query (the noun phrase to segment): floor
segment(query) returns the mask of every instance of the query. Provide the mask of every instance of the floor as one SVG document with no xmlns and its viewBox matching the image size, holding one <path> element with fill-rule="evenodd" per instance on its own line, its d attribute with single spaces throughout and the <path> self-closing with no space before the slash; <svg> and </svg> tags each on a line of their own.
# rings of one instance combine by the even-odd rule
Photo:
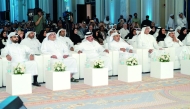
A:
<svg viewBox="0 0 190 109">
<path fill-rule="evenodd" d="M 28 95 L 21 95 L 20 97 L 28 109 L 190 109 L 190 76 L 184 75 L 179 73 L 179 71 L 175 71 L 174 78 L 170 79 L 162 79 L 151 78 L 149 74 L 143 74 L 143 78 L 141 82 L 129 83 L 122 82 L 117 80 L 117 77 L 111 77 L 109 80 L 109 86 L 93 87 L 83 84 L 83 79 L 78 83 L 72 83 L 71 90 L 57 91 L 52 91 L 45 88 L 43 83 L 42 87 L 33 87 L 33 93 Z M 5 92 L 5 88 L 0 88 L 0 102 L 10 95 Z"/>
</svg>

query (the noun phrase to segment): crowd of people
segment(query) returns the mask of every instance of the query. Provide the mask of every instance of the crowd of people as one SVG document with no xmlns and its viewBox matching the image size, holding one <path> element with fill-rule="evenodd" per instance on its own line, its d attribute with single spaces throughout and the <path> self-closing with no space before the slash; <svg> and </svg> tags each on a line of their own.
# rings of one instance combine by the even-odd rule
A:
<svg viewBox="0 0 190 109">
<path fill-rule="evenodd" d="M 38 10 L 38 14 L 34 16 L 34 22 L 30 21 L 26 23 L 15 23 L 12 25 L 8 24 L 3 26 L 0 37 L 0 44 L 1 54 L 7 58 L 7 60 L 11 61 L 14 67 L 17 63 L 21 63 L 25 62 L 26 66 L 26 70 L 33 75 L 34 79 L 33 85 L 40 86 L 37 81 L 37 77 L 38 73 L 36 64 L 34 60 L 34 54 L 46 54 L 50 55 L 51 61 L 52 64 L 58 61 L 62 62 L 68 67 L 66 67 L 71 73 L 71 82 L 77 82 L 79 81 L 73 78 L 73 74 L 78 72 L 76 60 L 70 55 L 69 51 L 74 51 L 78 53 L 85 53 L 89 61 L 92 62 L 100 57 L 104 60 L 105 66 L 111 72 L 112 68 L 110 60 L 106 54 L 109 53 L 109 50 L 116 50 L 123 54 L 120 59 L 132 57 L 137 57 L 134 52 L 134 48 L 150 49 L 149 50 L 150 57 L 152 53 L 153 53 L 164 48 L 157 45 L 161 41 L 165 42 L 165 47 L 182 47 L 186 50 L 185 46 L 190 44 L 190 32 L 188 35 L 187 26 L 187 21 L 183 14 L 184 13 L 179 13 L 179 17 L 177 20 L 177 28 L 175 28 L 174 19 L 174 15 L 170 15 L 167 28 L 163 27 L 156 27 L 154 22 L 150 21 L 148 14 L 145 19 L 141 24 L 136 12 L 133 19 L 131 14 L 127 20 L 121 15 L 118 21 L 119 23 L 114 25 L 110 25 L 109 16 L 106 16 L 105 20 L 99 22 L 99 20 L 95 15 L 93 19 L 88 18 L 80 23 L 75 23 L 74 25 L 72 15 L 69 21 L 65 22 L 60 18 L 56 23 L 49 23 L 48 25 L 44 25 L 46 21 L 45 20 L 42 14 L 42 10 Z M 69 36 L 66 34 L 69 33 Z"/>
</svg>

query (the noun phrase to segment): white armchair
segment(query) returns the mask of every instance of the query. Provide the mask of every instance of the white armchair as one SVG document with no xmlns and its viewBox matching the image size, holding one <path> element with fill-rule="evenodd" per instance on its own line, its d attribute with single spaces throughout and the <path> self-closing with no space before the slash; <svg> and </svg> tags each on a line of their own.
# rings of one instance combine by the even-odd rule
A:
<svg viewBox="0 0 190 109">
<path fill-rule="evenodd" d="M 159 41 L 158 44 L 158 46 L 163 47 L 161 48 L 165 47 L 165 42 L 163 41 Z"/>
</svg>

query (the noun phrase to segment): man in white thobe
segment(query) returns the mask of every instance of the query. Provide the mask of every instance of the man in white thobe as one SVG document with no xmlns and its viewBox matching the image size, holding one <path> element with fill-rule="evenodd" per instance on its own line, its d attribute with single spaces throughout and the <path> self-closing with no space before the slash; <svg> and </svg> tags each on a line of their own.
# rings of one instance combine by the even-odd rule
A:
<svg viewBox="0 0 190 109">
<path fill-rule="evenodd" d="M 67 45 L 70 50 L 73 51 L 74 51 L 74 44 L 71 40 L 70 38 L 66 37 L 66 30 L 64 29 L 60 29 L 57 33 L 56 37 L 59 39 L 57 40 L 59 40 Z"/>
<path fill-rule="evenodd" d="M 20 64 L 25 66 L 26 68 L 26 69 L 25 73 L 29 73 L 33 76 L 34 82 L 33 80 L 33 85 L 37 86 L 41 86 L 42 85 L 38 84 L 37 79 L 38 75 L 37 64 L 34 60 L 34 56 L 31 52 L 30 48 L 24 45 L 22 45 L 18 44 L 18 35 L 16 35 L 16 32 L 11 32 L 8 37 L 11 43 L 7 45 L 4 49 L 4 53 L 3 53 L 6 57 L 8 61 L 11 61 L 11 66 L 12 66 L 11 70 L 12 69 L 18 65 L 20 62 Z"/>
<path fill-rule="evenodd" d="M 175 32 L 172 30 L 170 30 L 167 35 L 165 39 L 164 38 L 165 46 L 168 47 L 174 47 L 175 49 L 176 57 L 177 55 L 178 59 L 182 58 L 182 57 L 186 51 L 186 53 L 190 53 L 187 47 L 183 45 L 183 43 L 175 36 Z"/>
<path fill-rule="evenodd" d="M 137 58 L 136 54 L 133 53 L 133 47 L 130 45 L 120 40 L 120 34 L 116 33 L 113 33 L 110 38 L 110 48 L 108 49 L 115 51 L 119 51 L 119 54 L 120 60 L 124 59 L 128 59 L 129 57 L 133 57 Z"/>
<path fill-rule="evenodd" d="M 71 72 L 71 82 L 79 82 L 73 78 L 73 74 L 77 73 L 78 71 L 77 66 L 77 62 L 75 58 L 74 60 L 74 58 L 70 56 L 69 51 L 69 50 L 66 44 L 61 42 L 56 36 L 57 35 L 53 32 L 49 32 L 51 33 L 47 33 L 46 37 L 42 43 L 41 50 L 42 53 L 45 54 L 50 55 L 51 61 L 51 67 L 57 62 L 61 62 L 66 66 L 66 70 Z"/>
<path fill-rule="evenodd" d="M 179 13 L 179 15 L 177 19 L 177 25 L 181 27 L 186 27 L 187 28 L 188 27 L 187 23 L 187 19 L 186 18 L 183 14 L 184 13 Z"/>
<path fill-rule="evenodd" d="M 91 32 L 87 32 L 85 36 L 85 38 L 82 43 L 81 43 L 77 49 L 77 51 L 80 55 L 80 53 L 85 53 L 88 61 L 91 63 L 92 63 L 96 60 L 100 59 L 104 61 L 105 68 L 108 68 L 108 71 L 111 71 L 112 70 L 112 66 L 110 60 L 108 56 L 106 56 L 109 52 L 108 50 L 103 48 L 98 42 L 94 40 Z"/>
<path fill-rule="evenodd" d="M 120 35 L 121 33 L 121 38 L 125 39 L 125 37 L 129 34 L 129 30 L 127 28 L 127 24 L 125 22 L 123 25 L 123 28 L 119 30 Z"/>
<path fill-rule="evenodd" d="M 151 27 L 143 27 L 140 34 L 138 36 L 138 40 L 137 38 L 138 46 L 137 44 L 138 48 L 145 49 L 149 49 L 149 51 L 148 51 L 150 55 L 150 58 L 152 56 L 153 52 L 156 53 L 157 51 L 153 49 L 162 50 L 162 48 L 158 46 L 158 45 L 155 38 L 151 35 L 149 33 L 151 29 L 149 28 Z"/>
<path fill-rule="evenodd" d="M 36 32 L 30 31 L 28 31 L 25 36 L 25 39 L 22 40 L 20 44 L 23 45 L 24 45 L 30 48 L 31 52 L 34 54 L 40 54 L 40 50 L 41 44 L 37 38 L 36 40 Z"/>
<path fill-rule="evenodd" d="M 174 14 L 171 14 L 169 17 L 168 23 L 167 26 L 168 29 L 174 29 L 175 28 L 174 19 Z"/>
</svg>

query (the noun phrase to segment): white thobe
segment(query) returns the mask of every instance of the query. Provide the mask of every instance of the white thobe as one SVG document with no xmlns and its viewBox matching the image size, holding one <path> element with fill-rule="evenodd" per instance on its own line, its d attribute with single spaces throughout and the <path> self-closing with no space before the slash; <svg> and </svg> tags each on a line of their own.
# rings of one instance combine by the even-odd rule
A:
<svg viewBox="0 0 190 109">
<path fill-rule="evenodd" d="M 138 44 L 138 48 L 145 49 L 158 49 L 162 47 L 159 47 L 155 39 L 152 35 L 148 34 L 143 34 L 145 35 L 139 35 L 137 39 Z"/>
<path fill-rule="evenodd" d="M 119 51 L 119 56 L 120 60 L 124 59 L 128 59 L 129 57 L 133 57 L 137 58 L 136 54 L 134 53 L 129 53 L 129 50 L 133 50 L 133 47 L 130 45 L 124 42 L 118 41 L 120 42 L 113 41 L 111 42 L 110 43 L 110 48 L 108 49 L 115 51 Z M 126 50 L 126 52 L 121 51 L 120 48 L 125 48 Z"/>
<path fill-rule="evenodd" d="M 183 44 L 189 46 L 190 46 L 190 32 L 185 38 L 183 41 Z"/>
<path fill-rule="evenodd" d="M 181 19 L 183 18 L 178 18 L 177 21 L 177 25 L 181 27 L 187 27 L 187 22 L 186 18 Z"/>
<path fill-rule="evenodd" d="M 62 63 L 66 66 L 66 70 L 71 72 L 72 73 L 77 73 L 78 71 L 77 67 L 77 63 L 76 59 L 72 58 L 74 57 L 69 56 L 69 57 L 64 59 L 63 56 L 65 55 L 69 55 L 69 50 L 67 46 L 66 47 L 65 43 L 60 43 L 62 42 L 57 40 L 53 41 L 49 40 L 44 40 L 41 47 L 41 52 L 44 54 L 51 55 L 49 56 L 56 55 L 57 57 L 57 59 L 51 59 L 51 68 L 54 64 L 54 63 L 59 61 L 60 62 L 64 62 Z"/>
<path fill-rule="evenodd" d="M 187 51 L 185 52 L 189 53 L 189 51 L 187 47 L 182 45 L 184 44 L 178 39 L 176 39 L 180 42 L 173 42 L 173 41 L 171 37 L 166 37 L 164 40 L 166 48 L 167 47 L 174 47 L 175 48 L 175 52 L 176 56 L 177 59 L 182 58 L 183 55 L 183 51 Z"/>
<path fill-rule="evenodd" d="M 7 41 L 6 43 L 2 38 L 2 44 L 6 46 Z"/>
<path fill-rule="evenodd" d="M 37 75 L 38 73 L 37 67 L 37 63 L 34 61 L 29 61 L 29 57 L 31 54 L 30 48 L 24 45 L 16 44 L 13 43 L 8 45 L 4 48 L 4 53 L 3 53 L 6 57 L 6 55 L 10 55 L 12 58 L 11 63 L 12 69 L 18 65 L 19 62 L 20 64 L 25 66 L 26 68 L 26 69 L 25 73 L 29 73 L 33 75 Z"/>
<path fill-rule="evenodd" d="M 122 29 L 119 30 L 119 34 L 120 33 L 122 38 L 125 39 L 125 36 L 129 34 L 129 30 L 127 29 L 122 28 Z"/>
<path fill-rule="evenodd" d="M 170 37 L 166 37 L 164 40 L 166 48 L 167 47 L 178 47 L 183 46 L 183 43 L 178 39 L 176 39 L 180 42 L 176 43 L 178 42 L 173 42 L 172 38 Z"/>
<path fill-rule="evenodd" d="M 158 54 L 158 51 L 161 47 L 159 47 L 156 41 L 156 40 L 152 35 L 148 34 L 142 34 L 144 35 L 139 35 L 137 40 L 138 44 L 137 43 L 138 48 L 145 49 L 157 49 L 157 50 L 153 50 L 153 52 L 151 53 L 149 53 L 149 57 L 154 58 L 153 54 L 154 56 L 154 54 Z"/>
<path fill-rule="evenodd" d="M 41 44 L 38 39 L 34 38 L 33 39 L 27 38 L 26 38 L 22 40 L 20 44 L 23 45 L 24 45 L 30 48 L 32 54 L 40 54 L 41 53 L 40 50 Z"/>
<path fill-rule="evenodd" d="M 79 51 L 79 50 L 86 54 L 87 59 L 91 62 L 89 63 L 93 63 L 94 61 L 99 59 L 100 57 L 104 62 L 105 68 L 108 68 L 109 72 L 110 71 L 112 70 L 112 66 L 110 60 L 108 56 L 107 57 L 105 53 L 102 52 L 105 50 L 97 41 L 90 42 L 86 40 L 84 41 L 78 46 L 77 51 Z M 92 65 L 91 66 L 92 68 Z"/>
<path fill-rule="evenodd" d="M 168 28 L 170 28 L 174 29 L 175 27 L 174 28 L 175 23 L 174 25 L 174 19 L 173 19 L 170 17 L 168 21 L 168 26 L 167 24 Z"/>
<path fill-rule="evenodd" d="M 74 47 L 74 44 L 71 40 L 71 39 L 65 36 L 63 37 L 61 36 L 59 37 L 60 41 L 64 42 L 68 47 L 70 49 L 72 47 Z"/>
</svg>

